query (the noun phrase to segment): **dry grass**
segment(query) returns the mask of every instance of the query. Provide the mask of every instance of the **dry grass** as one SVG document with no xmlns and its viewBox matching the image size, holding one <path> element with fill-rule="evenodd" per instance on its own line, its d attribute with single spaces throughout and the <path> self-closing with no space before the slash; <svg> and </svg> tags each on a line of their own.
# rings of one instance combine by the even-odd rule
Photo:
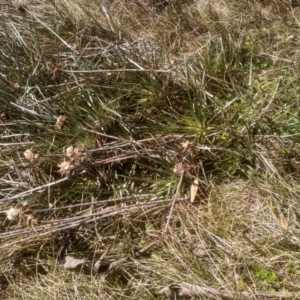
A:
<svg viewBox="0 0 300 300">
<path fill-rule="evenodd" d="M 299 117 L 298 85 L 299 69 L 299 28 L 300 7 L 297 1 L 208 1 L 204 0 L 184 1 L 111 1 L 107 2 L 58 0 L 54 1 L 26 1 L 1 4 L 0 31 L 0 165 L 0 299 L 157 299 L 162 288 L 170 286 L 169 299 L 211 298 L 219 299 L 299 299 L 300 247 L 299 232 Z M 198 183 L 196 198 L 191 197 L 191 188 Z M 193 291 L 184 288 L 188 284 L 198 285 Z"/>
</svg>

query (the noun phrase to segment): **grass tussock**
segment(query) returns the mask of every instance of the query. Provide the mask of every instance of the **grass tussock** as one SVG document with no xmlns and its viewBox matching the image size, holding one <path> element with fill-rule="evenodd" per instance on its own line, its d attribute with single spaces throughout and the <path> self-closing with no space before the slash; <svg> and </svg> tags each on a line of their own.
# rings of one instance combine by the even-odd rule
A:
<svg viewBox="0 0 300 300">
<path fill-rule="evenodd" d="M 204 0 L 102 1 L 9 1 L 0 5 L 0 188 L 0 299 L 155 299 L 159 297 L 173 299 L 207 298 L 220 299 L 299 299 L 300 248 L 299 231 L 299 113 L 299 31 L 300 7 L 297 1 L 208 1 Z"/>
</svg>

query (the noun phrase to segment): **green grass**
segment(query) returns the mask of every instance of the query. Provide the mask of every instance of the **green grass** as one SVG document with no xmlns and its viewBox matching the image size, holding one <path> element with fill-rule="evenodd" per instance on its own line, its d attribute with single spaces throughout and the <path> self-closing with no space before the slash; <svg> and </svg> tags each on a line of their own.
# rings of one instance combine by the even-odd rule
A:
<svg viewBox="0 0 300 300">
<path fill-rule="evenodd" d="M 297 298 L 299 291 L 299 179 L 300 143 L 299 100 L 299 30 L 300 8 L 295 1 L 176 1 L 115 1 L 105 4 L 94 1 L 28 1 L 23 4 L 6 4 L 1 6 L 0 31 L 0 291 L 3 299 L 156 299 L 159 290 L 174 283 L 186 282 L 232 293 L 236 291 L 247 293 L 247 299 L 258 293 L 273 293 L 274 297 Z M 111 263 L 128 256 L 127 262 L 107 274 L 73 272 L 58 264 L 57 255 L 66 236 L 70 236 L 69 256 L 89 262 L 97 261 L 105 252 L 104 262 Z M 190 189 L 198 178 L 197 194 L 191 204 Z M 147 255 L 136 255 L 137 251 L 149 245 Z M 16 215 L 11 221 L 8 217 L 13 211 Z M 70 155 L 72 145 L 77 154 Z M 25 208 L 20 204 L 27 201 Z"/>
</svg>

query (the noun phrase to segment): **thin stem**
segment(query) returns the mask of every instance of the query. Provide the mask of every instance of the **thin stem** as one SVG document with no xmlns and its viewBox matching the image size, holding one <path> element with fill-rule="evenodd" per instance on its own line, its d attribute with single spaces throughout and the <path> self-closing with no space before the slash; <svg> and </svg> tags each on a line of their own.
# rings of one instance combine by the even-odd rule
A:
<svg viewBox="0 0 300 300">
<path fill-rule="evenodd" d="M 177 200 L 180 188 L 183 180 L 184 173 L 183 171 L 180 177 L 179 183 L 178 183 L 176 191 L 174 196 L 172 202 L 171 208 L 169 214 L 167 218 L 167 222 L 166 224 L 165 229 L 164 231 L 166 232 L 169 226 L 170 220 L 172 216 L 173 211 L 175 204 L 176 200 Z"/>
</svg>

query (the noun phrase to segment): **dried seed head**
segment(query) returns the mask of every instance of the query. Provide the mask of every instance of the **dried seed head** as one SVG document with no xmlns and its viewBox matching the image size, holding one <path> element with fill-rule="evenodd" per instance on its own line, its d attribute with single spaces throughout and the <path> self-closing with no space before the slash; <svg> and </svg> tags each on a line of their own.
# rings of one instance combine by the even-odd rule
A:
<svg viewBox="0 0 300 300">
<path fill-rule="evenodd" d="M 31 149 L 27 149 L 24 153 L 25 158 L 31 162 L 32 163 L 36 162 L 39 157 L 39 155 L 35 150 Z"/>
<path fill-rule="evenodd" d="M 81 156 L 82 154 L 82 148 L 80 147 L 75 147 L 75 148 L 72 146 L 71 146 L 67 148 L 66 151 L 66 156 L 70 157 L 71 158 L 77 158 Z"/>
<path fill-rule="evenodd" d="M 70 163 L 72 162 L 68 161 L 65 160 L 63 161 L 59 164 L 58 165 L 59 169 L 60 168 L 58 172 L 62 175 L 60 176 L 70 176 L 70 174 L 72 170 L 75 167 Z"/>
<path fill-rule="evenodd" d="M 187 140 L 181 143 L 182 148 L 182 152 L 184 153 L 186 152 L 191 148 L 192 142 L 191 142 Z"/>
<path fill-rule="evenodd" d="M 182 163 L 179 163 L 175 165 L 173 171 L 177 176 L 181 176 L 185 174 L 185 173 L 189 171 L 189 166 Z"/>
<path fill-rule="evenodd" d="M 7 219 L 11 221 L 12 220 L 14 220 L 19 219 L 20 215 L 27 210 L 27 202 L 22 202 L 24 203 L 18 203 L 15 207 L 11 207 L 7 212 L 6 210 Z"/>
<path fill-rule="evenodd" d="M 14 220 L 18 218 L 19 213 L 19 209 L 17 208 L 12 207 L 6 212 L 7 218 L 7 219 L 11 221 L 12 220 Z"/>
<path fill-rule="evenodd" d="M 185 172 L 184 167 L 185 166 L 181 163 L 177 164 L 176 164 L 173 170 L 173 171 L 175 174 L 180 176 L 181 175 Z"/>
<path fill-rule="evenodd" d="M 60 115 L 57 119 L 56 125 L 59 130 L 62 130 L 63 126 L 64 127 L 67 117 L 66 115 Z"/>
<path fill-rule="evenodd" d="M 66 150 L 66 156 L 71 157 L 73 157 L 74 153 L 74 147 L 73 146 L 69 146 Z"/>
<path fill-rule="evenodd" d="M 30 230 L 35 232 L 36 231 L 35 226 L 39 225 L 39 220 L 36 218 L 35 217 L 33 214 L 29 214 L 27 217 L 26 224 L 27 224 L 27 228 L 30 229 Z"/>
</svg>

